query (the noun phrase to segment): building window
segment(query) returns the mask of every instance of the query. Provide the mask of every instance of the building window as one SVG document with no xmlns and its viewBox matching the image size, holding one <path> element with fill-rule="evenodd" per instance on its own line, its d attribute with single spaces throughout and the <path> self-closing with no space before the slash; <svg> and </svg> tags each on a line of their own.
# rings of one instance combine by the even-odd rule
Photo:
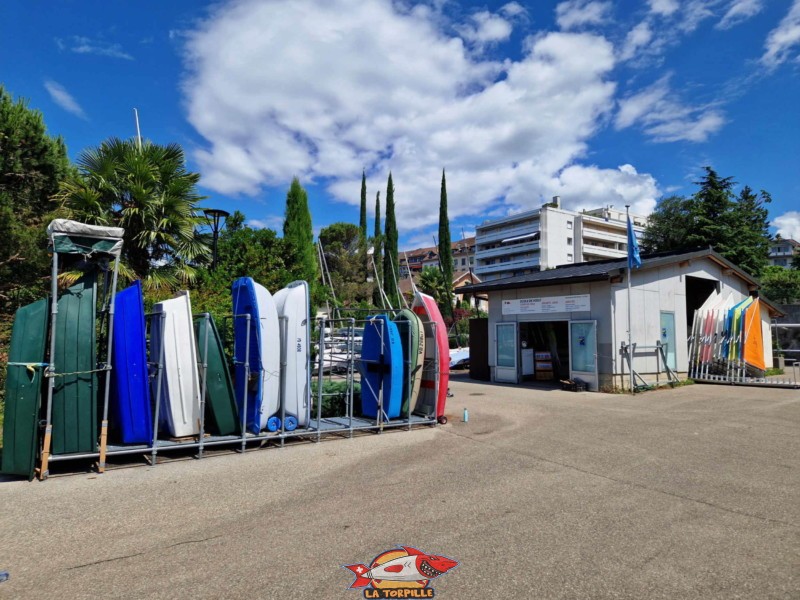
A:
<svg viewBox="0 0 800 600">
<path fill-rule="evenodd" d="M 465 266 L 466 264 L 466 260 L 467 259 L 463 258 L 461 260 L 461 266 Z"/>
<path fill-rule="evenodd" d="M 568 262 L 572 262 L 573 260 L 573 255 L 574 254 L 571 253 L 567 254 L 567 260 Z"/>
<path fill-rule="evenodd" d="M 573 225 L 572 221 L 567 221 L 567 229 L 572 231 Z"/>
<path fill-rule="evenodd" d="M 571 246 L 573 242 L 573 238 L 569 237 L 567 239 L 567 244 Z"/>
</svg>

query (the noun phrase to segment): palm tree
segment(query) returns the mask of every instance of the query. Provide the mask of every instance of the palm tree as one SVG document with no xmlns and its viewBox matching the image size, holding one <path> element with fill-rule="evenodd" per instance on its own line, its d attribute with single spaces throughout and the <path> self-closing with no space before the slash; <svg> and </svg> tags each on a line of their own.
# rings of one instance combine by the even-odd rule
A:
<svg viewBox="0 0 800 600">
<path fill-rule="evenodd" d="M 78 173 L 61 184 L 58 197 L 70 213 L 71 218 L 98 225 L 123 227 L 125 231 L 120 274 L 127 279 L 141 278 L 146 288 L 172 287 L 193 280 L 196 274 L 195 264 L 207 260 L 210 254 L 207 236 L 197 232 L 197 226 L 204 223 L 204 218 L 198 215 L 198 204 L 202 199 L 196 188 L 200 175 L 186 170 L 183 148 L 176 144 L 162 145 L 110 138 L 97 147 L 84 150 L 77 159 Z"/>
<path fill-rule="evenodd" d="M 421 291 L 433 297 L 440 306 L 443 306 L 443 302 L 447 303 L 447 288 L 443 273 L 437 267 L 425 267 L 420 274 L 417 284 L 417 288 Z"/>
</svg>

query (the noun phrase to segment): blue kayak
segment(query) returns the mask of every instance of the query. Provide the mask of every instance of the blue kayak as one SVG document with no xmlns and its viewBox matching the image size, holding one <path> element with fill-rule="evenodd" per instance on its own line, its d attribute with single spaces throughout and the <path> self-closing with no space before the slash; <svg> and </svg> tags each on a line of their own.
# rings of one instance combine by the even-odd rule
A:
<svg viewBox="0 0 800 600">
<path fill-rule="evenodd" d="M 386 314 L 369 317 L 365 324 L 362 344 L 361 365 L 362 380 L 361 385 L 361 394 L 362 414 L 367 417 L 377 418 L 379 405 L 381 401 L 385 418 L 391 419 L 400 417 L 402 402 L 404 355 L 398 327 Z"/>
<path fill-rule="evenodd" d="M 140 281 L 136 281 L 130 287 L 117 293 L 115 299 L 114 328 L 112 362 L 112 395 L 110 407 L 112 421 L 123 443 L 129 444 L 142 443 L 150 443 L 153 433 L 153 425 L 151 408 L 146 345 L 143 295 Z"/>
</svg>

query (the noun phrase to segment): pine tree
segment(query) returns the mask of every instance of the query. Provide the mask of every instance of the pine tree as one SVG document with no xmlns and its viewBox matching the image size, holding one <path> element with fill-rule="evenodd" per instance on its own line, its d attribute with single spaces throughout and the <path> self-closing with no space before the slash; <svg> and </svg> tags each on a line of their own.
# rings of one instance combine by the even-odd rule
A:
<svg viewBox="0 0 800 600">
<path fill-rule="evenodd" d="M 382 240 L 380 210 L 380 190 L 376 195 L 375 221 L 374 234 L 372 241 L 373 249 L 373 265 L 372 274 L 375 278 L 375 285 L 373 291 L 373 304 L 376 306 L 383 306 L 383 301 L 381 292 L 382 280 Z"/>
<path fill-rule="evenodd" d="M 399 273 L 398 248 L 398 234 L 395 216 L 394 189 L 391 171 L 388 177 L 387 187 L 384 245 L 383 271 L 384 275 L 384 291 L 393 307 L 399 307 L 399 294 L 397 278 Z"/>
<path fill-rule="evenodd" d="M 737 246 L 733 210 L 734 205 L 732 189 L 734 184 L 732 177 L 721 178 L 711 167 L 704 167 L 706 174 L 700 181 L 696 182 L 700 186 L 700 190 L 692 198 L 692 210 L 693 226 L 686 239 L 688 247 L 706 247 L 711 246 L 722 255 L 726 256 Z"/>
<path fill-rule="evenodd" d="M 316 285 L 317 274 L 317 263 L 315 247 L 313 241 L 313 233 L 311 215 L 309 210 L 306 190 L 301 186 L 299 180 L 295 176 L 287 194 L 285 216 L 283 227 L 284 239 L 291 251 L 290 269 L 296 278 L 307 281 L 312 288 Z"/>
<path fill-rule="evenodd" d="M 726 258 L 730 260 L 754 276 L 759 276 L 767 265 L 769 250 L 769 219 L 768 210 L 765 205 L 771 202 L 771 198 L 768 192 L 762 190 L 759 194 L 755 194 L 749 186 L 745 186 L 741 191 L 732 211 L 735 234 L 735 244 Z"/>
<path fill-rule="evenodd" d="M 445 172 L 443 168 L 441 184 L 440 201 L 439 226 L 439 261 L 444 281 L 446 287 L 445 300 L 442 307 L 444 316 L 452 316 L 452 295 L 453 265 L 447 199 Z"/>
</svg>

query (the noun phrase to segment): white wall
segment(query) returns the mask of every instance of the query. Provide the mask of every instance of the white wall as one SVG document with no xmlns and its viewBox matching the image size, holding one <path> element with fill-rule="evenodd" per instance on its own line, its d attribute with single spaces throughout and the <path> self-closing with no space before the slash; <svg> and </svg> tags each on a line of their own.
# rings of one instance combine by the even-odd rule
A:
<svg viewBox="0 0 800 600">
<path fill-rule="evenodd" d="M 597 338 L 599 359 L 598 368 L 600 372 L 611 369 L 610 359 L 612 328 L 608 318 L 609 288 L 607 282 L 583 283 L 511 290 L 506 290 L 489 293 L 489 365 L 494 380 L 494 370 L 497 363 L 496 350 L 496 324 L 500 322 L 539 322 L 595 319 L 598 323 Z M 536 315 L 502 315 L 502 301 L 506 300 L 573 295 L 590 294 L 590 311 L 555 313 Z"/>
<path fill-rule="evenodd" d="M 676 340 L 676 361 L 677 371 L 685 373 L 688 369 L 688 339 L 686 307 L 686 276 L 719 281 L 721 294 L 732 292 L 736 302 L 743 300 L 749 295 L 748 284 L 737 276 L 724 274 L 721 266 L 707 258 L 693 260 L 689 265 L 681 266 L 677 263 L 655 269 L 633 270 L 631 297 L 631 323 L 632 341 L 639 346 L 654 346 L 660 338 L 660 311 L 673 312 L 675 316 Z M 618 374 L 623 370 L 619 351 L 621 342 L 627 341 L 627 285 L 624 280 L 617 284 L 612 284 L 612 313 L 617 314 L 613 345 L 616 358 L 613 373 Z M 634 369 L 641 373 L 655 373 L 657 369 L 655 349 L 643 350 L 634 356 Z"/>
<path fill-rule="evenodd" d="M 543 207 L 541 213 L 540 263 L 542 269 L 547 269 L 562 265 L 580 262 L 580 257 L 576 258 L 575 250 L 577 242 L 575 231 L 576 223 L 579 219 L 577 213 L 562 210 L 549 207 Z M 568 223 L 572 223 L 572 228 L 568 230 Z M 572 239 L 572 244 L 567 243 L 568 239 Z"/>
</svg>

